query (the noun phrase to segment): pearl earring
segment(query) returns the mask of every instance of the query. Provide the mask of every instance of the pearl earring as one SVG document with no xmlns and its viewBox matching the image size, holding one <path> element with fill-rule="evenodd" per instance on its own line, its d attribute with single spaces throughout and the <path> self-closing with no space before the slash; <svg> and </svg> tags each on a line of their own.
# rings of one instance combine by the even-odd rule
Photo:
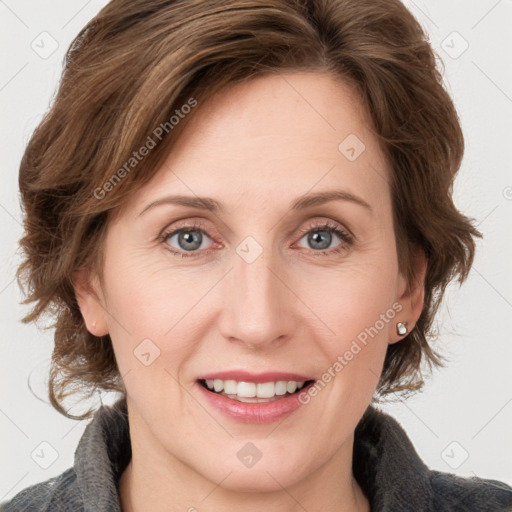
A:
<svg viewBox="0 0 512 512">
<path fill-rule="evenodd" d="M 398 335 L 403 336 L 408 333 L 407 327 L 407 323 L 405 322 L 398 322 L 396 326 L 397 332 Z"/>
</svg>

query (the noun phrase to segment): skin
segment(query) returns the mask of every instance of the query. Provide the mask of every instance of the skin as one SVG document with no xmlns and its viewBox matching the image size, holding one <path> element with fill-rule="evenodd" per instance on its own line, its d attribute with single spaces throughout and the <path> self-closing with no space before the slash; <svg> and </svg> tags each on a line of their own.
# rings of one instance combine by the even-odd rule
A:
<svg viewBox="0 0 512 512">
<path fill-rule="evenodd" d="M 418 257 L 415 287 L 410 287 L 398 268 L 389 184 L 390 171 L 359 100 L 347 84 L 322 73 L 289 73 L 258 78 L 226 89 L 203 104 L 156 176 L 110 221 L 106 239 L 103 286 L 94 273 L 76 273 L 74 286 L 88 330 L 98 336 L 110 334 L 127 395 L 133 458 L 120 481 L 123 511 L 187 511 L 296 511 L 300 510 L 367 511 L 370 506 L 352 475 L 353 433 L 376 388 L 388 343 L 400 342 L 395 322 L 406 321 L 411 330 L 422 311 L 425 259 Z M 256 372 L 283 370 L 320 377 L 349 347 L 358 334 L 374 324 L 394 303 L 403 309 L 309 402 L 279 422 L 258 425 L 236 422 L 208 405 L 195 385 L 199 374 L 232 369 Z M 289 204 L 307 193 L 342 189 L 366 201 L 371 210 L 349 200 L 330 201 L 301 211 L 290 211 Z M 170 204 L 156 206 L 138 215 L 151 202 L 170 194 L 213 197 L 226 208 L 218 213 Z M 169 248 L 185 254 L 187 245 L 176 236 L 158 239 L 164 228 L 176 229 L 199 221 L 204 231 L 201 246 L 186 259 L 171 253 Z M 139 362 L 133 351 L 147 337 L 160 349 L 160 354 L 149 367 Z M 350 134 L 356 134 L 366 148 L 356 160 L 350 162 L 337 147 Z M 235 250 L 250 235 L 260 246 L 263 254 L 249 264 Z M 250 440 L 263 454 L 254 467 L 246 468 L 236 454 Z M 319 227 L 325 220 L 354 235 L 349 243 Z M 308 237 L 308 232 L 328 238 L 320 249 Z"/>
</svg>

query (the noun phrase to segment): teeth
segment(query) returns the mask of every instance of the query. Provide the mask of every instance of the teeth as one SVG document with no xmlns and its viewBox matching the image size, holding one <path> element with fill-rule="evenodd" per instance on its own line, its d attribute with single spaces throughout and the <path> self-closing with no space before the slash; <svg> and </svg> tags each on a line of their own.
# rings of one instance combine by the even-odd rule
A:
<svg viewBox="0 0 512 512">
<path fill-rule="evenodd" d="M 239 382 L 237 387 L 237 391 L 236 394 L 241 397 L 248 398 L 252 397 L 256 397 L 257 389 L 257 387 L 255 383 L 243 382 Z"/>
<path fill-rule="evenodd" d="M 288 393 L 293 393 L 296 391 L 297 387 L 297 383 L 293 381 L 289 381 L 287 384 L 287 389 Z"/>
<path fill-rule="evenodd" d="M 287 382 L 285 381 L 279 381 L 275 383 L 275 394 L 278 395 L 283 395 L 287 393 Z"/>
<path fill-rule="evenodd" d="M 296 381 L 283 381 L 260 383 L 254 383 L 241 381 L 229 380 L 224 381 L 220 379 L 209 379 L 205 381 L 208 388 L 224 395 L 236 395 L 241 398 L 272 398 L 277 395 L 280 396 L 300 390 L 304 386 L 305 381 L 298 382 Z"/>
<path fill-rule="evenodd" d="M 237 390 L 238 384 L 235 380 L 225 380 L 224 383 L 223 389 L 226 394 L 237 394 Z"/>
<path fill-rule="evenodd" d="M 270 398 L 274 396 L 275 396 L 275 384 L 272 382 L 269 382 L 265 383 L 258 383 L 256 386 L 256 396 L 259 398 Z"/>
</svg>

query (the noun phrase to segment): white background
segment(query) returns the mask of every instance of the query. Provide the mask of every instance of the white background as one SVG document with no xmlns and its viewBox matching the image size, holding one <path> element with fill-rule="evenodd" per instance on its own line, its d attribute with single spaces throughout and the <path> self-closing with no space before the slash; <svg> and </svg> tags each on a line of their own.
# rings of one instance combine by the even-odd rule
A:
<svg viewBox="0 0 512 512">
<path fill-rule="evenodd" d="M 511 284 L 512 228 L 512 128 L 512 29 L 512 2 L 508 0 L 408 0 L 406 4 L 429 33 L 432 44 L 444 63 L 446 83 L 456 103 L 465 133 L 467 150 L 455 191 L 456 203 L 463 212 L 476 219 L 485 239 L 478 243 L 477 258 L 468 280 L 462 288 L 451 285 L 446 302 L 439 315 L 440 344 L 451 361 L 448 367 L 434 373 L 423 392 L 405 402 L 401 401 L 384 406 L 403 425 L 420 455 L 430 467 L 467 476 L 476 475 L 512 483 L 512 378 L 512 288 Z M 68 420 L 52 409 L 47 400 L 46 381 L 52 347 L 52 333 L 19 322 L 29 309 L 18 304 L 23 299 L 14 278 L 18 263 L 17 242 L 22 233 L 17 179 L 19 162 L 30 134 L 49 105 L 60 75 L 63 55 L 72 39 L 106 2 L 102 1 L 66 0 L 48 2 L 0 0 L 0 35 L 3 63 L 0 70 L 1 134 L 0 228 L 2 237 L 0 247 L 0 379 L 0 501 L 7 499 L 29 485 L 57 475 L 73 464 L 74 451 L 87 422 Z M 28 388 L 29 379 L 37 398 Z M 104 402 L 112 402 L 115 397 L 106 397 Z"/>
</svg>

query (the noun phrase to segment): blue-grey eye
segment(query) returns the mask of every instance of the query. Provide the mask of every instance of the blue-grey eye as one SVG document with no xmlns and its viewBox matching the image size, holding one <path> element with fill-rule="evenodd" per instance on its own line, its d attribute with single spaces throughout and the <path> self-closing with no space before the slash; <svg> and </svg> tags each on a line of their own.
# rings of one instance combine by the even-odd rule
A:
<svg viewBox="0 0 512 512">
<path fill-rule="evenodd" d="M 319 249 L 323 250 L 329 248 L 333 238 L 332 233 L 326 230 L 316 230 L 311 232 L 311 233 L 307 235 L 309 244 L 311 244 L 312 248 Z"/>
<path fill-rule="evenodd" d="M 321 227 L 312 229 L 301 238 L 301 242 L 305 238 L 307 239 L 307 243 L 311 249 L 320 250 L 325 250 L 331 248 L 331 244 L 337 237 L 341 243 L 345 241 L 344 233 L 334 228 L 330 227 Z"/>
<path fill-rule="evenodd" d="M 204 233 L 203 231 L 195 229 L 194 230 L 188 229 L 181 229 L 175 231 L 171 233 L 166 237 L 166 241 L 170 242 L 173 238 L 177 236 L 177 241 L 178 247 L 175 248 L 186 251 L 194 251 L 205 248 L 201 247 L 208 237 Z"/>
</svg>

